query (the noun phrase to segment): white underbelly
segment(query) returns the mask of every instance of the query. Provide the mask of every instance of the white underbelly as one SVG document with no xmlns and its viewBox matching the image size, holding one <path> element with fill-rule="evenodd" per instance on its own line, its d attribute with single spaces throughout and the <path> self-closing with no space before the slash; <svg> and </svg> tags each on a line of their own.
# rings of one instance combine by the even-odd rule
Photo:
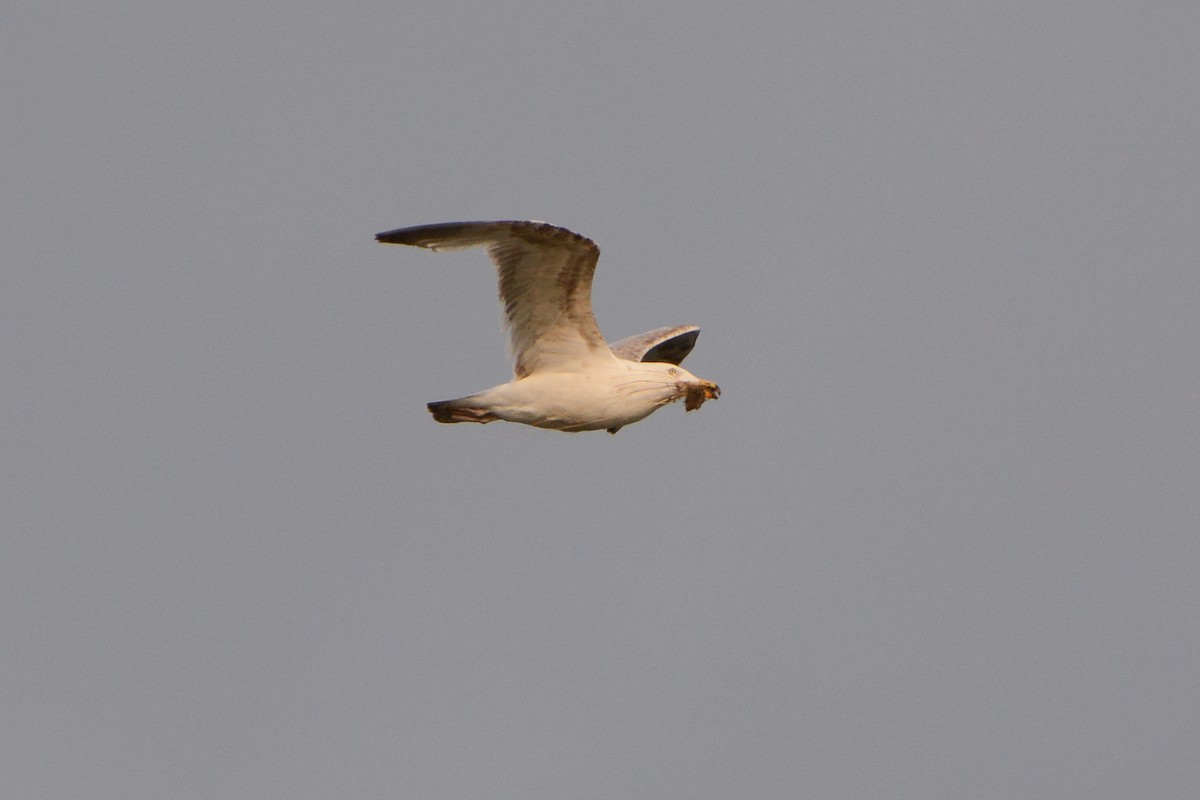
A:
<svg viewBox="0 0 1200 800">
<path fill-rule="evenodd" d="M 569 373 L 541 373 L 489 390 L 482 395 L 494 413 L 506 420 L 544 428 L 568 431 L 600 430 L 631 424 L 642 419 L 674 398 L 664 397 L 663 386 L 645 386 L 638 382 L 631 382 L 626 372 L 612 371 L 591 374 Z"/>
</svg>

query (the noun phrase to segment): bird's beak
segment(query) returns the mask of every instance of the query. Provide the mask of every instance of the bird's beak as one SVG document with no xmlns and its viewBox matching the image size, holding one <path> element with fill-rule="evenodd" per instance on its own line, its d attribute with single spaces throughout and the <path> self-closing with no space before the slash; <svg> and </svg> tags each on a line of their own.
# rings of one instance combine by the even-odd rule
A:
<svg viewBox="0 0 1200 800">
<path fill-rule="evenodd" d="M 719 397 L 720 391 L 719 387 L 714 383 L 709 381 L 701 380 L 696 384 L 686 384 L 685 407 L 686 411 L 692 411 L 698 409 L 707 399 L 715 399 Z"/>
</svg>

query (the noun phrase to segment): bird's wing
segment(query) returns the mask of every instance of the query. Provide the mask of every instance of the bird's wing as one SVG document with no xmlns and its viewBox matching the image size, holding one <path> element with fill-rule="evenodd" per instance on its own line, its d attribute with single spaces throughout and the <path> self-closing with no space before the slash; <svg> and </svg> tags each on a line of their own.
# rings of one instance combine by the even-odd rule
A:
<svg viewBox="0 0 1200 800">
<path fill-rule="evenodd" d="M 499 221 L 441 223 L 394 230 L 376 235 L 378 242 L 412 245 L 437 251 L 483 246 L 498 270 L 500 296 L 517 378 L 523 377 L 536 371 L 566 364 L 613 358 L 596 324 L 591 305 L 590 294 L 593 274 L 600 252 L 594 241 L 566 229 L 536 221 Z"/>
<path fill-rule="evenodd" d="M 698 326 L 690 325 L 681 325 L 660 328 L 622 339 L 610 345 L 611 350 L 618 358 L 631 361 L 661 362 L 679 365 L 693 349 L 700 330 Z"/>
</svg>

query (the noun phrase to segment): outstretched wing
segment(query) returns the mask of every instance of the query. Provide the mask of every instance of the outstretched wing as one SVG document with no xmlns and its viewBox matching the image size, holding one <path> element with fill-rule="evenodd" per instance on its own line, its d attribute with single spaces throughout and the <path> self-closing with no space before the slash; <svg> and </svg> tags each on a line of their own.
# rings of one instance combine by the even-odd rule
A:
<svg viewBox="0 0 1200 800">
<path fill-rule="evenodd" d="M 610 347 L 614 355 L 621 359 L 632 361 L 661 362 L 679 365 L 693 349 L 700 330 L 698 326 L 690 325 L 681 325 L 660 328 L 625 338 L 614 343 Z"/>
<path fill-rule="evenodd" d="M 514 363 L 514 374 L 519 378 L 542 369 L 612 357 L 595 321 L 590 298 L 592 277 L 600 252 L 594 241 L 563 228 L 537 221 L 499 221 L 442 223 L 405 228 L 377 234 L 378 242 L 412 245 L 437 251 L 483 246 L 498 270 L 500 295 Z"/>
</svg>

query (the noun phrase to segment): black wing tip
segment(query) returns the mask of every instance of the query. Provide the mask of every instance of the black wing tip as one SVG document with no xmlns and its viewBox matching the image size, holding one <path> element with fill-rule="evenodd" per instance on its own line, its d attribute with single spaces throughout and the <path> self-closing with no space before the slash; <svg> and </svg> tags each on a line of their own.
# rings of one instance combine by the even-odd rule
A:
<svg viewBox="0 0 1200 800">
<path fill-rule="evenodd" d="M 696 343 L 701 329 L 697 326 L 682 326 L 682 330 L 646 350 L 641 359 L 644 362 L 655 362 L 672 363 L 678 365 L 690 354 Z"/>
<path fill-rule="evenodd" d="M 508 228 L 509 234 L 523 238 L 530 237 L 535 241 L 541 239 L 574 241 L 582 246 L 599 249 L 592 240 L 567 228 L 536 220 L 498 220 L 493 221 L 445 222 L 400 228 L 375 234 L 375 240 L 380 243 L 424 246 L 431 240 L 448 238 L 489 227 L 500 229 Z"/>
<path fill-rule="evenodd" d="M 380 243 L 405 243 L 406 241 L 404 234 L 407 229 L 396 229 L 394 230 L 382 232 L 375 234 L 375 240 Z"/>
<path fill-rule="evenodd" d="M 456 233 L 456 231 L 478 223 L 468 222 L 439 222 L 431 225 L 414 225 L 408 228 L 397 228 L 393 230 L 386 230 L 376 236 L 376 241 L 381 242 L 385 245 L 412 245 L 430 239 L 431 234 L 439 236 L 447 236 Z"/>
</svg>

